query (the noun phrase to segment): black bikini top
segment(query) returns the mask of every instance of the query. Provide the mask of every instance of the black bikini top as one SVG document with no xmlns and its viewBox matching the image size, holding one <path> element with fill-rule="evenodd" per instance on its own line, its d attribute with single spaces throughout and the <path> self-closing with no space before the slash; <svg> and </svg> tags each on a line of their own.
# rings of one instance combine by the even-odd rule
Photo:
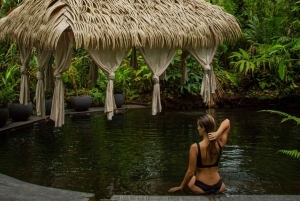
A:
<svg viewBox="0 0 300 201">
<path fill-rule="evenodd" d="M 197 165 L 195 165 L 199 168 L 207 168 L 219 166 L 218 165 L 222 150 L 222 148 L 219 143 L 219 141 L 217 141 L 218 145 L 220 149 L 220 155 L 219 155 L 217 160 L 216 163 L 215 163 L 211 165 L 204 165 L 203 166 L 201 157 L 200 144 L 198 143 L 196 143 L 198 148 Z"/>
</svg>

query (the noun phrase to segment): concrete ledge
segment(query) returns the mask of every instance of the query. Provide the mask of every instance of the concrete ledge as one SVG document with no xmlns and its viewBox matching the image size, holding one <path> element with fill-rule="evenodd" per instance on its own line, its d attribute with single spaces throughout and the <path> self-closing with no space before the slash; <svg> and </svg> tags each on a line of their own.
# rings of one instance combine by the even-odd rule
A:
<svg viewBox="0 0 300 201">
<path fill-rule="evenodd" d="M 88 201 L 92 198 L 94 198 L 94 194 L 67 190 L 57 189 L 49 187 L 40 186 L 38 185 L 32 184 L 18 180 L 2 174 L 0 174 L 0 200 L 3 201 Z"/>
<path fill-rule="evenodd" d="M 131 195 L 115 195 L 110 199 L 113 201 L 299 201 L 300 199 L 300 195 L 228 195 L 230 196 L 222 195 L 211 195 L 203 196 L 205 195 L 193 196 L 163 196 Z"/>
<path fill-rule="evenodd" d="M 35 116 L 30 116 L 28 120 L 24 121 L 15 122 L 10 119 L 9 120 L 6 125 L 1 128 L 0 129 L 0 134 L 9 134 L 9 132 L 17 130 L 36 125 L 47 123 L 47 121 L 52 121 L 48 115 L 44 118 Z M 65 111 L 65 115 L 68 116 L 87 116 L 102 113 L 104 113 L 104 108 L 102 107 L 92 107 L 87 110 L 88 111 L 77 112 L 73 109 L 66 109 Z M 141 105 L 137 105 L 127 104 L 129 105 L 124 105 L 120 108 L 115 109 L 113 113 L 123 113 L 127 111 L 128 110 L 137 109 L 148 108 L 145 106 Z"/>
<path fill-rule="evenodd" d="M 5 133 L 7 133 L 16 130 L 21 129 L 26 127 L 40 124 L 45 123 L 46 123 L 47 120 L 43 118 L 35 116 L 31 116 L 25 121 L 21 121 L 15 122 L 10 119 L 9 120 L 6 125 L 1 128 L 0 129 L 0 134 Z"/>
</svg>

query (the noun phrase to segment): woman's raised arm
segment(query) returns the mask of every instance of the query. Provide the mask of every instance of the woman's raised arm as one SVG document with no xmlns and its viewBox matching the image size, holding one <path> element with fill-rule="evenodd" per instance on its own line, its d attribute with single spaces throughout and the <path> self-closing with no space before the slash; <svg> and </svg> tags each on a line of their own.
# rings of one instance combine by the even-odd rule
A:
<svg viewBox="0 0 300 201">
<path fill-rule="evenodd" d="M 230 129 L 230 121 L 229 119 L 225 119 L 221 124 L 216 132 L 210 133 L 208 134 L 209 138 L 211 141 L 215 140 L 219 140 L 220 142 L 220 144 L 223 148 L 226 145 L 228 136 Z"/>
</svg>

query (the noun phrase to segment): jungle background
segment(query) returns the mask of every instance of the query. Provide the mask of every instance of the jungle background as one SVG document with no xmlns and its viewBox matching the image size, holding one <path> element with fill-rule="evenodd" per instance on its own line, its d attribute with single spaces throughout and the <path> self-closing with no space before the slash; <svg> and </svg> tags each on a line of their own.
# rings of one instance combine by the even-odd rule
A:
<svg viewBox="0 0 300 201">
<path fill-rule="evenodd" d="M 219 46 L 213 62 L 213 66 L 216 77 L 221 87 L 219 91 L 222 97 L 216 99 L 215 106 L 224 107 L 264 106 L 277 108 L 284 107 L 297 107 L 300 99 L 299 93 L 300 77 L 300 1 L 294 0 L 211 0 L 210 3 L 223 7 L 225 11 L 235 16 L 239 22 L 243 33 L 243 37 L 231 44 L 223 44 Z M 181 85 L 181 57 L 185 56 L 180 49 L 171 64 L 167 69 L 165 78 L 161 82 L 161 95 L 163 108 L 183 109 L 205 107 L 200 94 L 203 74 L 203 69 L 199 63 L 194 60 L 192 56 L 187 55 L 188 79 L 185 85 Z M 72 62 L 69 70 L 63 74 L 63 78 L 65 89 L 65 99 L 67 103 L 71 96 L 89 94 L 93 99 L 93 106 L 103 106 L 107 82 L 107 75 L 99 69 L 99 76 L 96 83 L 92 84 L 88 78 L 89 68 L 91 64 L 91 59 L 84 49 L 74 49 Z M 119 91 L 125 94 L 126 102 L 145 103 L 150 103 L 153 89 L 151 72 L 137 51 L 137 68 L 133 68 L 130 52 L 124 59 L 116 74 L 116 78 L 114 82 L 115 92 Z M 0 86 L 8 82 L 14 86 L 15 92 L 19 92 L 20 72 L 21 64 L 17 47 L 15 41 L 0 42 Z M 35 92 L 37 64 L 37 59 L 34 53 L 30 63 L 29 72 L 30 96 L 33 103 L 35 102 Z M 4 17 L 12 9 L 18 5 L 23 0 L 0 0 L 0 17 Z M 52 98 L 52 91 L 46 92 L 46 98 Z M 55 62 L 52 67 L 55 68 Z"/>
</svg>

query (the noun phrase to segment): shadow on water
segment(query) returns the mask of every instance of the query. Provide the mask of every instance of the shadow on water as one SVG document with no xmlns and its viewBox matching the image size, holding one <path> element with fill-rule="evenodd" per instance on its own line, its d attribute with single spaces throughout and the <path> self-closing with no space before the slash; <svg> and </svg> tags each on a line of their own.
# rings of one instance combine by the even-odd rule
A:
<svg viewBox="0 0 300 201">
<path fill-rule="evenodd" d="M 192 111 L 167 111 L 152 117 L 150 109 L 142 109 L 129 111 L 123 114 L 116 114 L 111 121 L 107 121 L 106 116 L 102 114 L 78 118 L 65 117 L 65 125 L 61 128 L 54 128 L 53 124 L 46 124 L 40 127 L 36 127 L 10 133 L 8 137 L 0 139 L 0 172 L 21 180 L 45 186 L 95 193 L 97 199 L 109 198 L 114 194 L 149 195 L 168 195 L 169 188 L 180 184 L 187 168 L 189 148 L 191 144 L 200 140 L 196 128 L 197 116 L 206 110 Z M 223 152 L 219 169 L 221 176 L 227 186 L 226 194 L 298 194 L 300 190 L 300 161 L 276 152 L 280 149 L 295 149 L 300 150 L 299 142 L 300 138 L 299 129 L 294 122 L 287 122 L 280 125 L 281 117 L 267 113 L 258 113 L 252 109 L 210 109 L 209 111 L 215 118 L 218 124 L 227 117 L 231 120 L 231 130 L 227 146 Z M 285 111 L 296 116 L 300 116 L 296 111 Z"/>
</svg>

